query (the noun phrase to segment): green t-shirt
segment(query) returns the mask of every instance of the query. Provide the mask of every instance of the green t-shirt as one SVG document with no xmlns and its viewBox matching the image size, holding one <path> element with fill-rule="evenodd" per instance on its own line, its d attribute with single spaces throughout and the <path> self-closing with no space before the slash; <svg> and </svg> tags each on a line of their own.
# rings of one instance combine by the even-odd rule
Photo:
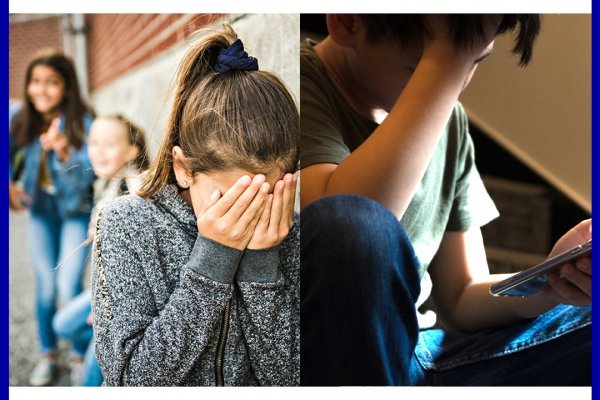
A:
<svg viewBox="0 0 600 400">
<path fill-rule="evenodd" d="M 461 104 L 457 103 L 416 193 L 400 221 L 408 234 L 421 264 L 421 277 L 425 272 L 438 249 L 445 231 L 463 231 L 484 225 L 499 215 L 483 184 L 475 165 L 473 144 L 469 133 L 467 116 Z M 353 151 L 365 141 L 378 125 L 355 112 L 337 90 L 329 78 L 321 61 L 312 48 L 313 42 L 307 41 L 301 48 L 301 168 L 320 163 L 339 164 Z"/>
</svg>

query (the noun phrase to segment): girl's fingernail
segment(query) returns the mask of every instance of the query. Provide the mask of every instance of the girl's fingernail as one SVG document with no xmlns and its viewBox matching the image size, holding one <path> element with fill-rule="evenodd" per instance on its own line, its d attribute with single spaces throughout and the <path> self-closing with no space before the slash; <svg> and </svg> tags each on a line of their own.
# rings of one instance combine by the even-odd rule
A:
<svg viewBox="0 0 600 400">
<path fill-rule="evenodd" d="M 284 184 L 284 182 L 282 181 L 278 181 L 276 185 L 276 189 L 280 189 L 279 190 L 283 188 Z"/>
<path fill-rule="evenodd" d="M 250 183 L 251 181 L 250 177 L 248 176 L 244 176 L 240 178 L 239 182 L 242 184 L 246 185 Z"/>
<path fill-rule="evenodd" d="M 215 201 L 220 197 L 220 193 L 218 189 L 216 189 L 211 195 L 210 199 L 213 201 Z"/>
</svg>

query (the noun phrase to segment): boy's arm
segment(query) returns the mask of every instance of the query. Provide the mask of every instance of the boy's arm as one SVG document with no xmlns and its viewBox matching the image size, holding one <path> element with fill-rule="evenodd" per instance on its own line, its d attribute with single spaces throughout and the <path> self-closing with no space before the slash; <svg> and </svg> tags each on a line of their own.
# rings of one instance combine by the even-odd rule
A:
<svg viewBox="0 0 600 400">
<path fill-rule="evenodd" d="M 456 50 L 454 45 L 443 34 L 428 42 L 412 76 L 386 118 L 370 136 L 338 166 L 334 164 L 317 164 L 302 169 L 301 203 L 302 207 L 322 197 L 335 194 L 357 194 L 375 199 L 390 209 L 397 217 L 401 217 L 408 206 L 424 173 L 460 93 L 475 67 L 475 60 L 485 47 L 484 43 L 468 51 Z"/>
<path fill-rule="evenodd" d="M 397 217 L 401 217 L 406 209 L 426 169 L 441 134 L 460 93 L 466 74 L 464 65 L 455 65 L 446 69 L 441 61 L 433 60 L 422 60 L 415 71 L 413 76 L 387 117 L 371 136 L 338 166 L 334 164 L 318 164 L 302 169 L 301 205 L 305 206 L 322 197 L 341 193 L 362 195 L 375 199 L 390 209 Z"/>
<path fill-rule="evenodd" d="M 535 317 L 549 310 L 560 303 L 577 304 L 576 298 L 586 297 L 585 291 L 577 288 L 573 285 L 565 291 L 560 288 L 554 289 L 549 286 L 532 296 L 524 298 L 518 297 L 494 297 L 489 292 L 489 286 L 506 278 L 510 274 L 489 274 L 481 232 L 478 227 L 465 232 L 446 232 L 439 249 L 429 267 L 429 271 L 433 284 L 432 294 L 437 311 L 444 324 L 449 328 L 461 331 L 475 331 L 483 329 L 504 326 L 526 319 Z M 579 243 L 585 242 L 590 237 L 584 231 L 589 222 L 584 221 L 566 234 L 557 243 L 550 255 L 555 255 Z M 588 278 L 591 284 L 591 269 Z M 582 272 L 579 276 L 586 280 Z"/>
</svg>

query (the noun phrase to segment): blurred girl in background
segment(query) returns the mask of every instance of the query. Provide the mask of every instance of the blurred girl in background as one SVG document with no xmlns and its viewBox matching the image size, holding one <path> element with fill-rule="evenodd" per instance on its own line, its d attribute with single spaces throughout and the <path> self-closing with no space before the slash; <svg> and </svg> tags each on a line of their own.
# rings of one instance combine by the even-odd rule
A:
<svg viewBox="0 0 600 400">
<path fill-rule="evenodd" d="M 137 193 L 141 185 L 140 175 L 148 166 L 149 160 L 144 133 L 140 128 L 121 115 L 97 117 L 91 127 L 88 152 L 94 172 L 98 178 L 94 185 L 94 206 L 89 227 L 89 239 L 93 240 L 98 216 L 103 207 L 118 196 Z M 91 294 L 89 289 L 80 294 L 58 311 L 54 319 L 54 329 L 60 337 L 73 341 L 88 342 L 86 354 L 78 354 L 72 360 L 70 379 L 73 386 L 100 386 L 103 379 L 96 359 L 91 314 Z"/>
</svg>

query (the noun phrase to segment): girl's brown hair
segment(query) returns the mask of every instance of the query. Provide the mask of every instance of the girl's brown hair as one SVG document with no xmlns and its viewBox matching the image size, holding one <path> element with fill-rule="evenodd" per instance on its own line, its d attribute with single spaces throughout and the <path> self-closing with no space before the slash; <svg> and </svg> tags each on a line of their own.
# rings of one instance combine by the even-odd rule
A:
<svg viewBox="0 0 600 400">
<path fill-rule="evenodd" d="M 283 83 L 274 75 L 268 72 L 232 70 L 225 73 L 217 73 L 214 68 L 220 50 L 229 47 L 238 37 L 229 24 L 224 24 L 221 29 L 205 36 L 190 49 L 180 64 L 175 97 L 166 132 L 157 156 L 150 168 L 139 193 L 142 197 L 151 198 L 164 186 L 175 182 L 172 153 L 173 146 L 180 146 L 186 160 L 185 168 L 193 174 L 237 168 L 255 173 L 266 173 L 276 165 L 284 172 L 294 172 L 297 168 L 299 153 L 298 135 L 299 131 L 299 115 L 294 101 Z"/>
<path fill-rule="evenodd" d="M 10 128 L 14 136 L 17 146 L 22 147 L 34 141 L 48 128 L 49 124 L 35 108 L 28 95 L 27 90 L 31 81 L 33 69 L 39 65 L 48 66 L 60 74 L 64 81 L 65 86 L 64 95 L 60 108 L 65 119 L 64 132 L 70 144 L 79 149 L 86 142 L 83 124 L 83 115 L 88 114 L 93 114 L 91 108 L 82 100 L 74 65 L 72 60 L 59 51 L 52 49 L 43 49 L 35 55 L 26 69 L 23 100 L 25 99 L 23 107 L 16 116 Z"/>
</svg>

